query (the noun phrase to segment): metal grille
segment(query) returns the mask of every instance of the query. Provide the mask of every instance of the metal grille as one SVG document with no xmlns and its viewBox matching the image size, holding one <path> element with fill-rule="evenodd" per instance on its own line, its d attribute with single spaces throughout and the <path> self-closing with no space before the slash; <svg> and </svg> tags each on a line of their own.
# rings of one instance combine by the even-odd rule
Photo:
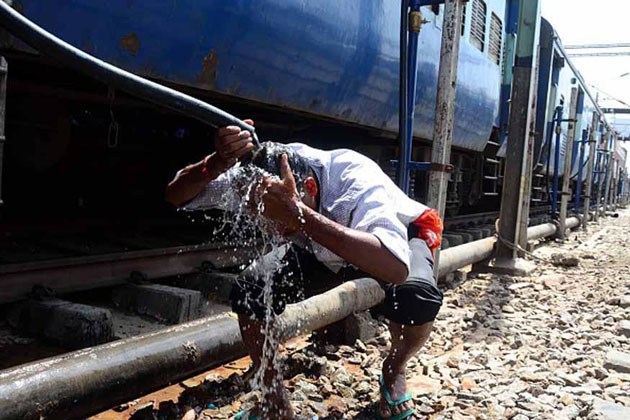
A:
<svg viewBox="0 0 630 420">
<path fill-rule="evenodd" d="M 502 22 L 499 17 L 492 13 L 491 16 L 490 28 L 489 41 L 489 57 L 497 64 L 499 64 L 501 59 L 502 41 L 502 33 L 503 29 L 502 26 Z"/>
<path fill-rule="evenodd" d="M 471 44 L 478 48 L 480 51 L 484 51 L 485 43 L 486 21 L 486 17 L 487 7 L 485 2 L 481 0 L 475 0 L 472 2 L 471 19 L 471 34 L 470 38 Z"/>
</svg>

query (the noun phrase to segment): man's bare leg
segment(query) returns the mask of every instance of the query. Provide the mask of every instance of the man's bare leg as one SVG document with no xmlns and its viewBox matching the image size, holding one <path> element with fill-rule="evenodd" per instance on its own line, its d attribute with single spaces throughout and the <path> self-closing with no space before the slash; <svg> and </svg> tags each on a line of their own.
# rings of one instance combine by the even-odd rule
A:
<svg viewBox="0 0 630 420">
<path fill-rule="evenodd" d="M 390 394 L 392 400 L 399 400 L 406 392 L 406 386 L 405 371 L 406 365 L 410 358 L 415 355 L 426 342 L 432 329 L 433 322 L 429 322 L 418 326 L 403 325 L 390 321 L 389 325 L 391 336 L 391 350 L 389 355 L 383 362 L 382 370 L 384 385 Z M 381 398 L 380 416 L 384 418 L 392 417 L 413 407 L 413 401 L 409 401 L 400 405 L 395 408 L 390 410 L 388 405 L 384 398 Z"/>
<path fill-rule="evenodd" d="M 263 378 L 264 386 L 269 390 L 266 394 L 266 399 L 264 402 L 270 419 L 289 420 L 294 419 L 294 413 L 289 401 L 287 392 L 283 382 L 279 376 L 283 374 L 275 371 L 272 361 L 270 360 L 265 364 L 266 368 Z M 263 332 L 264 322 L 253 320 L 246 316 L 239 314 L 239 322 L 242 338 L 246 348 L 252 360 L 255 372 L 259 369 L 261 365 L 263 354 L 263 346 L 265 338 Z M 254 414 L 261 415 L 261 410 L 258 408 L 254 410 Z"/>
</svg>

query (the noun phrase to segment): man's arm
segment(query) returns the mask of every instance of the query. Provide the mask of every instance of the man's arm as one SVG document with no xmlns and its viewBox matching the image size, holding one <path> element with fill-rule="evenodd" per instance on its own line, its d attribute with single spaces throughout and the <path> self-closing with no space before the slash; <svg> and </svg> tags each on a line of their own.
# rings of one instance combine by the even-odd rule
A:
<svg viewBox="0 0 630 420">
<path fill-rule="evenodd" d="M 295 182 L 285 154 L 281 160 L 282 179 L 280 181 L 269 178 L 265 179 L 264 184 L 265 193 L 261 196 L 264 204 L 264 215 L 277 223 L 280 231 L 286 235 L 290 235 L 298 231 L 304 232 L 315 241 L 357 267 L 381 280 L 396 284 L 402 284 L 409 274 L 406 265 L 387 249 L 375 235 L 365 232 L 346 227 L 327 218 L 304 204 L 297 193 Z"/>
<path fill-rule="evenodd" d="M 305 221 L 302 230 L 314 240 L 353 265 L 379 279 L 395 284 L 403 284 L 408 276 L 408 271 L 406 265 L 387 249 L 375 235 L 343 226 L 329 219 L 302 204 L 303 217 Z"/>
<path fill-rule="evenodd" d="M 165 192 L 165 200 L 178 207 L 187 203 L 198 195 L 206 185 L 235 164 L 237 159 L 250 152 L 253 148 L 251 133 L 247 131 L 242 131 L 239 127 L 229 126 L 218 129 L 215 141 L 215 152 L 207 156 L 201 161 L 187 166 L 178 172 L 175 177 L 167 186 Z M 244 120 L 248 124 L 253 125 L 253 120 Z"/>
</svg>

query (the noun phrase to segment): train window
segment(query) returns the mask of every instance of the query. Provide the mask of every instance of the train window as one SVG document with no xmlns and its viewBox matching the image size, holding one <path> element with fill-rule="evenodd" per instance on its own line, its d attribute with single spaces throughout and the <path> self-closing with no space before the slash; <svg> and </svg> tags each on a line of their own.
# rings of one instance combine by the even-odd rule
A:
<svg viewBox="0 0 630 420">
<path fill-rule="evenodd" d="M 503 38 L 502 40 L 503 25 L 500 19 L 496 14 L 492 13 L 491 16 L 490 26 L 489 43 L 489 55 L 492 60 L 497 64 L 499 64 L 501 59 L 501 53 Z"/>
<path fill-rule="evenodd" d="M 481 51 L 484 51 L 485 47 L 486 18 L 487 8 L 486 3 L 481 0 L 473 0 L 471 14 L 471 34 L 470 39 L 471 43 Z"/>
</svg>

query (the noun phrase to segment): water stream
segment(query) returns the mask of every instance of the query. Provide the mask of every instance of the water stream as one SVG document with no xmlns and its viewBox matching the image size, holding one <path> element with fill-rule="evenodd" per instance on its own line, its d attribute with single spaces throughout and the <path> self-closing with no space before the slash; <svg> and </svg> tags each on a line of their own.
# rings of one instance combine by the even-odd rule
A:
<svg viewBox="0 0 630 420">
<path fill-rule="evenodd" d="M 287 263 L 282 257 L 293 244 L 277 232 L 273 222 L 263 216 L 264 206 L 261 197 L 265 192 L 262 188 L 263 177 L 280 178 L 252 165 L 242 166 L 238 164 L 231 169 L 232 189 L 222 197 L 221 208 L 233 209 L 223 215 L 223 219 L 213 234 L 224 233 L 236 252 L 240 247 L 251 246 L 256 249 L 253 261 L 249 266 L 240 268 L 253 272 L 260 280 L 253 287 L 263 287 L 262 299 L 265 310 L 262 331 L 264 338 L 261 365 L 251 380 L 251 389 L 261 393 L 263 404 L 259 407 L 262 418 L 277 418 L 278 413 L 272 413 L 269 407 L 264 403 L 273 390 L 282 383 L 283 379 L 281 360 L 278 353 L 279 341 L 279 332 L 276 327 L 276 316 L 273 310 L 273 300 L 286 297 L 273 296 L 272 289 L 275 274 L 282 271 L 287 278 L 282 281 L 289 281 L 296 273 L 284 269 Z M 265 386 L 264 376 L 270 369 L 274 372 L 271 387 Z M 239 276 L 237 282 L 248 281 L 244 276 Z"/>
</svg>

